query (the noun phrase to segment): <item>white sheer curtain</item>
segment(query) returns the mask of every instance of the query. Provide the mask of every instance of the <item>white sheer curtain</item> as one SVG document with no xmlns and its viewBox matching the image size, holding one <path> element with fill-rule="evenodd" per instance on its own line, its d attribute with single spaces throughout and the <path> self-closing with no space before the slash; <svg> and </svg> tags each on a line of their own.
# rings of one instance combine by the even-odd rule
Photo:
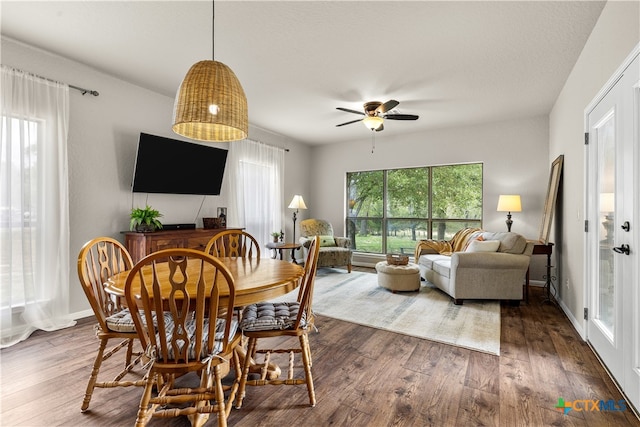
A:
<svg viewBox="0 0 640 427">
<path fill-rule="evenodd" d="M 283 229 L 284 156 L 285 150 L 254 141 L 246 139 L 242 141 L 229 143 L 229 184 L 230 188 L 229 207 L 227 214 L 228 225 L 243 227 L 258 240 L 262 246 L 271 240 L 270 233 Z M 261 254 L 267 254 L 267 250 L 262 250 Z"/>
<path fill-rule="evenodd" d="M 69 118 L 69 89 L 67 85 L 52 82 L 2 65 L 1 71 L 0 150 L 0 334 L 0 348 L 9 346 L 27 338 L 32 332 L 38 329 L 49 331 L 76 324 L 68 319 L 69 291 L 69 237 L 67 151 L 67 138 Z"/>
</svg>

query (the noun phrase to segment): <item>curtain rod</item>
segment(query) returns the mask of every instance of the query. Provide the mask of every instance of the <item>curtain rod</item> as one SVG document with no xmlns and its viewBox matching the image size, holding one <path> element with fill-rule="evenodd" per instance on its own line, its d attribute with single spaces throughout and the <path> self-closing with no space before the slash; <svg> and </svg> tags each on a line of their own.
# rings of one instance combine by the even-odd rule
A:
<svg viewBox="0 0 640 427">
<path fill-rule="evenodd" d="M 99 92 L 95 90 L 87 89 L 73 85 L 69 84 L 67 84 L 68 87 L 77 90 L 81 92 L 84 97 L 85 94 L 89 94 L 95 96 L 99 96 Z M 41 79 L 56 83 L 61 83 L 61 82 L 45 77 L 19 69 L 13 68 L 14 70 L 19 71 L 23 73 L 28 74 Z M 67 83 L 62 83 L 65 84 Z"/>
<path fill-rule="evenodd" d="M 95 90 L 92 90 L 79 87 L 69 84 L 68 86 L 71 88 L 79 91 L 82 92 L 82 95 L 89 94 L 97 97 L 98 95 L 99 97 L 99 92 Z"/>
</svg>

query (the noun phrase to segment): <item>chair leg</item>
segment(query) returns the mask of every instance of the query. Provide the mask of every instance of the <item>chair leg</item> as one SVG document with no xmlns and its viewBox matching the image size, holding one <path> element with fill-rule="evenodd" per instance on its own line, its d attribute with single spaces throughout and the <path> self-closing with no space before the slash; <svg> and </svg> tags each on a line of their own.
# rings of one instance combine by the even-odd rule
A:
<svg viewBox="0 0 640 427">
<path fill-rule="evenodd" d="M 154 378 L 157 374 L 150 371 L 148 375 L 147 380 L 139 405 L 135 427 L 142 427 L 146 425 L 150 420 L 152 416 L 154 409 L 149 407 L 153 387 L 155 382 Z M 164 383 L 163 389 L 169 386 L 167 383 Z M 162 381 L 158 379 L 158 383 L 159 385 Z"/>
<path fill-rule="evenodd" d="M 235 407 L 236 409 L 240 409 L 242 405 L 245 394 L 246 385 L 248 377 L 251 361 L 254 356 L 257 343 L 257 338 L 250 338 L 247 345 L 247 350 L 245 356 L 242 372 L 239 385 L 238 394 Z"/>
<path fill-rule="evenodd" d="M 108 342 L 108 338 L 101 338 L 99 347 L 94 363 L 88 385 L 87 386 L 81 409 L 82 413 L 87 410 L 97 381 L 98 375 L 103 359 L 105 349 Z"/>
<path fill-rule="evenodd" d="M 352 271 L 352 265 L 350 264 L 348 264 L 348 273 L 351 273 Z"/>
<path fill-rule="evenodd" d="M 227 427 L 227 411 L 225 403 L 225 399 L 220 370 L 220 366 L 219 364 L 213 367 L 213 372 L 216 400 L 218 408 L 218 412 L 217 416 L 218 420 L 218 427 Z M 233 405 L 231 401 L 229 401 L 229 405 Z"/>
<path fill-rule="evenodd" d="M 239 388 L 240 381 L 243 367 L 240 363 L 240 358 L 238 352 L 234 351 L 231 359 L 229 363 L 233 363 L 233 368 L 235 375 L 232 386 L 231 386 L 228 397 L 226 407 L 226 417 L 228 418 L 230 414 L 231 409 L 234 405 Z"/>
<path fill-rule="evenodd" d="M 134 340 L 132 339 L 130 339 L 128 343 L 127 350 L 127 352 L 125 362 L 125 367 L 129 366 L 131 364 L 131 360 L 133 355 L 133 350 Z"/>
<path fill-rule="evenodd" d="M 301 355 L 303 360 L 303 364 L 305 373 L 306 383 L 310 402 L 310 406 L 314 407 L 316 404 L 316 399 L 314 389 L 313 379 L 311 371 L 311 361 L 310 354 L 311 354 L 308 337 L 305 333 L 299 336 L 300 345 L 302 350 Z"/>
</svg>

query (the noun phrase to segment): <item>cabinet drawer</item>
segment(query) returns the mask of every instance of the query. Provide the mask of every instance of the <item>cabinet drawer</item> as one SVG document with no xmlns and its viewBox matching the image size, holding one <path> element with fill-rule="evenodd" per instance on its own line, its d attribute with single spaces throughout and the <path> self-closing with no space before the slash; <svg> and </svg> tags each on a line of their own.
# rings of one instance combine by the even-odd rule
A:
<svg viewBox="0 0 640 427">
<path fill-rule="evenodd" d="M 204 251 L 208 242 L 214 236 L 202 236 L 200 237 L 192 237 L 187 239 L 185 245 L 186 248 L 194 249 Z"/>
<path fill-rule="evenodd" d="M 148 254 L 162 250 L 172 248 L 181 248 L 185 247 L 185 239 L 181 238 L 170 238 L 172 239 L 165 238 L 160 239 L 154 239 L 150 241 L 150 249 L 148 250 Z"/>
</svg>

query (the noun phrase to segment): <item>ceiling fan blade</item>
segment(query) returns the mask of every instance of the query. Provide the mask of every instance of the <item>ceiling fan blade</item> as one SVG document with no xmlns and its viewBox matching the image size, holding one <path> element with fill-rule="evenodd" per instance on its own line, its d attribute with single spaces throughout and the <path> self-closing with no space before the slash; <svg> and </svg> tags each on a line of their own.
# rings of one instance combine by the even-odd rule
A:
<svg viewBox="0 0 640 427">
<path fill-rule="evenodd" d="M 365 113 L 361 111 L 358 111 L 350 109 L 340 107 L 336 107 L 337 110 L 339 110 L 352 113 L 361 115 L 365 115 Z"/>
<path fill-rule="evenodd" d="M 375 130 L 376 132 L 380 132 L 380 131 L 384 130 L 384 126 L 383 124 L 379 124 L 381 125 L 376 129 Z"/>
<path fill-rule="evenodd" d="M 416 120 L 420 117 L 416 115 L 404 114 L 391 114 L 383 116 L 384 119 L 399 120 Z"/>
<path fill-rule="evenodd" d="M 398 101 L 394 100 L 390 100 L 382 104 L 377 108 L 376 107 L 376 112 L 382 114 L 386 113 L 386 112 L 391 110 L 396 107 L 399 103 Z"/>
<path fill-rule="evenodd" d="M 355 120 L 354 120 L 347 122 L 336 125 L 336 127 L 338 127 L 354 123 L 362 121 L 362 119 L 357 119 Z"/>
</svg>

